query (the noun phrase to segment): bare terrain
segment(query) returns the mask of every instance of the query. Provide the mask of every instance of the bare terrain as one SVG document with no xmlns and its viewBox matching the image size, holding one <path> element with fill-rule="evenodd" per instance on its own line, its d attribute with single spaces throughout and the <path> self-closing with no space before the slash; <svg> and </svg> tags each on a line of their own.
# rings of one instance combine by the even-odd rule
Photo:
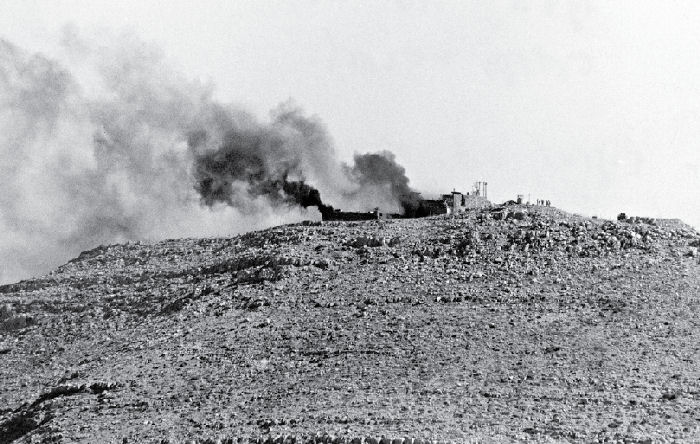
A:
<svg viewBox="0 0 700 444">
<path fill-rule="evenodd" d="M 512 206 L 475 210 L 456 217 L 445 216 L 408 220 L 306 223 L 278 227 L 230 238 L 173 240 L 105 246 L 84 253 L 47 275 L 0 288 L 0 443 L 57 442 L 235 442 L 257 437 L 287 442 L 377 442 L 380 438 L 466 442 L 700 442 L 700 267 L 697 253 L 700 234 L 680 221 L 640 219 L 613 222 L 568 214 L 550 207 Z"/>
</svg>

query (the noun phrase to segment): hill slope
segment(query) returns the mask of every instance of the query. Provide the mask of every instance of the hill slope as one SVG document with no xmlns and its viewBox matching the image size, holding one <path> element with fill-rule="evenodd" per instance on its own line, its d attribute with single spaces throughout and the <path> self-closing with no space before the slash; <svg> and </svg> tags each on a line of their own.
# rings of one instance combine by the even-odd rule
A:
<svg viewBox="0 0 700 444">
<path fill-rule="evenodd" d="M 381 436 L 498 442 L 519 440 L 588 442 L 607 438 L 641 443 L 662 438 L 700 439 L 699 264 L 696 255 L 700 235 L 678 221 L 604 221 L 573 216 L 551 208 L 510 206 L 472 211 L 462 216 L 390 221 L 312 223 L 283 226 L 227 239 L 185 239 L 102 247 L 86 252 L 47 276 L 0 287 L 0 442 L 132 442 L 258 436 L 330 434 L 346 437 Z"/>
</svg>

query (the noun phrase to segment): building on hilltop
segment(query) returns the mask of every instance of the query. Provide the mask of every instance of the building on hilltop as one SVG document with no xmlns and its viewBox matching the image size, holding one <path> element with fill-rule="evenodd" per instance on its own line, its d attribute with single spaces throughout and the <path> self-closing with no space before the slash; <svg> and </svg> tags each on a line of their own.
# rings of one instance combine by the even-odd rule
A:
<svg viewBox="0 0 700 444">
<path fill-rule="evenodd" d="M 445 203 L 447 211 L 447 214 L 456 214 L 474 208 L 480 208 L 491 205 L 487 198 L 487 182 L 482 182 L 480 181 L 475 183 L 472 191 L 465 194 L 454 190 L 449 194 L 445 194 L 441 197 Z"/>
<path fill-rule="evenodd" d="M 347 221 L 380 220 L 407 218 L 418 218 L 444 214 L 457 214 L 470 209 L 490 207 L 490 203 L 487 199 L 487 182 L 476 182 L 472 191 L 465 193 L 458 192 L 454 190 L 448 194 L 443 194 L 440 199 L 420 199 L 413 205 L 405 207 L 403 214 L 389 213 L 376 208 L 372 211 L 362 212 L 346 212 L 328 207 L 321 209 L 322 221 Z"/>
</svg>

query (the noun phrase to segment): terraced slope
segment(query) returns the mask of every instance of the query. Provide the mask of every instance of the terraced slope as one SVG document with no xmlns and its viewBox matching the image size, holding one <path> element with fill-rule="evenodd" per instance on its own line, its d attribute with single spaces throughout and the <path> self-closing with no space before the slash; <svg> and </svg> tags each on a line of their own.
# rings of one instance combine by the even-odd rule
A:
<svg viewBox="0 0 700 444">
<path fill-rule="evenodd" d="M 309 223 L 278 227 L 227 239 L 179 239 L 150 244 L 113 245 L 88 251 L 46 276 L 0 287 L 0 442 L 155 442 L 291 435 L 298 438 L 324 432 L 342 438 L 377 436 L 492 442 L 524 441 L 617 442 L 700 441 L 700 267 L 697 256 L 700 234 L 678 221 L 644 220 L 614 222 L 578 217 L 550 208 L 512 206 L 475 210 L 462 216 L 389 221 Z"/>
</svg>

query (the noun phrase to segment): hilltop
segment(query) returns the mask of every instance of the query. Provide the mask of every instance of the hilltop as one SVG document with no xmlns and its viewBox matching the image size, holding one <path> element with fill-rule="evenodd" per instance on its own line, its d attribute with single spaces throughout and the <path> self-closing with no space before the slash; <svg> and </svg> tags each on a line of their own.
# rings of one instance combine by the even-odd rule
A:
<svg viewBox="0 0 700 444">
<path fill-rule="evenodd" d="M 262 437 L 332 435 L 337 438 L 374 437 L 486 441 L 652 442 L 663 439 L 692 440 L 700 438 L 699 350 L 700 234 L 680 221 L 643 219 L 611 221 L 581 217 L 552 208 L 513 205 L 472 210 L 457 216 L 365 222 L 311 222 L 277 227 L 230 238 L 186 239 L 104 246 L 86 252 L 46 276 L 0 287 L 0 442 L 150 442 Z"/>
</svg>

